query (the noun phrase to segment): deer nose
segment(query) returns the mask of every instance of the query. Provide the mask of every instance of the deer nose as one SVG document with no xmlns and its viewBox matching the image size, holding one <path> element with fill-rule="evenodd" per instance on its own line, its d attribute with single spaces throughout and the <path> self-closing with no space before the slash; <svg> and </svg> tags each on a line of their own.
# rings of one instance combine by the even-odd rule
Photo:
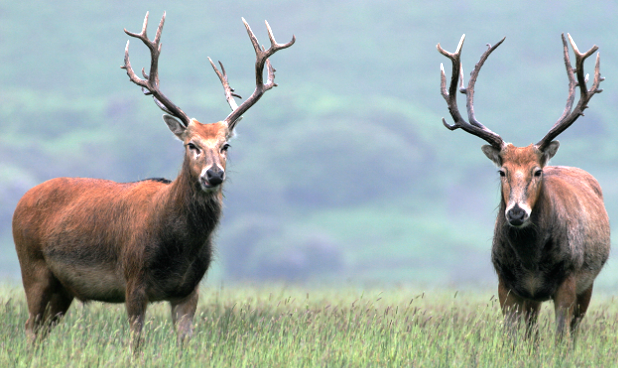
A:
<svg viewBox="0 0 618 368">
<path fill-rule="evenodd" d="M 223 181 L 225 177 L 225 171 L 220 169 L 219 167 L 215 165 L 207 170 L 206 173 L 206 178 L 208 182 L 211 186 L 215 186 L 220 185 Z"/>
<path fill-rule="evenodd" d="M 508 211 L 507 212 L 506 216 L 508 221 L 510 225 L 515 226 L 521 226 L 527 218 L 528 216 L 525 210 L 521 208 L 518 204 L 514 204 L 516 205 Z"/>
</svg>

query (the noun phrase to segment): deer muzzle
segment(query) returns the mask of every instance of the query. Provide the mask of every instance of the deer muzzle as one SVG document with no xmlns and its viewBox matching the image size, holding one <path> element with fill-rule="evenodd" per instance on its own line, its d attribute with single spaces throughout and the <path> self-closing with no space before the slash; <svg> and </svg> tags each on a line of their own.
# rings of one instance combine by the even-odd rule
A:
<svg viewBox="0 0 618 368">
<path fill-rule="evenodd" d="M 207 169 L 203 171 L 202 175 L 200 177 L 200 182 L 202 189 L 207 190 L 213 189 L 217 187 L 222 184 L 225 179 L 225 170 L 217 165 L 213 165 Z"/>
<path fill-rule="evenodd" d="M 517 202 L 515 205 L 506 211 L 506 218 L 509 224 L 510 225 L 516 227 L 520 227 L 524 225 L 529 218 L 529 213 L 524 208 L 520 207 Z"/>
</svg>

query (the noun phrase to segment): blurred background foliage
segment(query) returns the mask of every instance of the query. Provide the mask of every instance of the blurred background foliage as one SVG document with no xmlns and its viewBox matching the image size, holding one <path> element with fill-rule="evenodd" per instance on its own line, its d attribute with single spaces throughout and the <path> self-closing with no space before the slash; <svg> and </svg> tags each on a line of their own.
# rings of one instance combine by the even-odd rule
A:
<svg viewBox="0 0 618 368">
<path fill-rule="evenodd" d="M 206 58 L 223 61 L 232 86 L 245 98 L 254 90 L 254 53 L 240 18 L 245 17 L 262 43 L 269 44 L 263 20 L 268 19 L 279 42 L 287 42 L 295 33 L 298 43 L 272 57 L 279 84 L 245 115 L 230 149 L 229 175 L 225 190 L 225 215 L 217 237 L 217 260 L 208 278 L 212 282 L 275 280 L 368 283 L 409 283 L 433 285 L 490 285 L 496 282 L 490 261 L 490 247 L 499 189 L 496 170 L 480 151 L 482 141 L 461 131 L 449 132 L 439 120 L 449 114 L 439 92 L 439 65 L 448 61 L 435 50 L 437 42 L 453 52 L 462 33 L 467 34 L 463 57 L 466 76 L 487 46 L 507 36 L 506 42 L 490 57 L 479 77 L 475 102 L 478 119 L 512 143 L 524 146 L 541 139 L 562 112 L 567 94 L 567 81 L 562 60 L 560 33 L 570 32 L 582 50 L 599 44 L 605 92 L 593 98 L 585 116 L 559 137 L 562 145 L 552 164 L 582 167 L 597 177 L 604 189 L 610 219 L 618 212 L 618 125 L 613 119 L 616 110 L 618 70 L 617 7 L 613 1 L 544 1 L 494 2 L 478 1 L 212 1 L 167 1 L 41 2 L 27 0 L 0 4 L 0 277 L 19 278 L 19 268 L 10 230 L 11 215 L 19 198 L 34 185 L 58 176 L 92 177 L 131 182 L 150 177 L 176 177 L 182 160 L 183 149 L 160 119 L 161 112 L 120 69 L 127 38 L 122 28 L 139 33 L 146 10 L 150 12 L 150 34 L 153 38 L 160 16 L 167 10 L 160 67 L 161 90 L 191 116 L 203 122 L 216 122 L 229 114 L 220 85 Z M 149 54 L 142 43 L 132 39 L 130 51 L 133 68 L 149 65 Z M 618 282 L 618 268 L 611 259 L 597 285 L 612 289 Z M 587 62 L 587 72 L 593 72 L 593 61 Z"/>
</svg>

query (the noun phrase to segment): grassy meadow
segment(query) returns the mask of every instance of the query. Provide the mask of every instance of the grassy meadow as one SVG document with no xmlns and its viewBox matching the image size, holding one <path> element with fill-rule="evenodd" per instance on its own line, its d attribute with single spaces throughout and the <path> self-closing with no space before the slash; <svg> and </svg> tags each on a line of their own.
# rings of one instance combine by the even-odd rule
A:
<svg viewBox="0 0 618 368">
<path fill-rule="evenodd" d="M 149 306 L 143 348 L 135 358 L 128 347 L 128 324 L 123 305 L 75 302 L 64 319 L 45 340 L 33 347 L 26 343 L 24 329 L 27 311 L 22 287 L 4 284 L 0 289 L 0 367 L 125 367 L 129 366 L 168 367 L 447 367 L 612 367 L 618 363 L 618 309 L 613 296 L 595 295 L 588 314 L 581 327 L 575 345 L 568 341 L 556 344 L 553 337 L 553 308 L 547 302 L 540 317 L 539 336 L 536 344 L 521 339 L 521 332 L 512 340 L 505 340 L 498 303 L 493 293 L 474 290 L 423 290 L 409 287 L 389 288 L 311 288 L 281 285 L 204 288 L 196 316 L 194 337 L 182 349 L 178 347 L 169 316 L 169 306 L 162 302 Z"/>
</svg>

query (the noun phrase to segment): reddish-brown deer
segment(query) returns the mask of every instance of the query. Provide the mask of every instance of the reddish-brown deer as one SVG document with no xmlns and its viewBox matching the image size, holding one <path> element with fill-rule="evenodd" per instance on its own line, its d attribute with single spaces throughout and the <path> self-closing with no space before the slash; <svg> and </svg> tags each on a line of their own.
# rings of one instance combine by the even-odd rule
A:
<svg viewBox="0 0 618 368">
<path fill-rule="evenodd" d="M 236 124 L 247 110 L 261 98 L 262 94 L 274 86 L 274 70 L 268 59 L 273 54 L 292 45 L 296 38 L 285 44 L 277 44 L 267 22 L 271 47 L 266 50 L 261 47 L 247 23 L 243 20 L 256 53 L 256 88 L 252 95 L 238 107 L 234 100 L 235 94 L 228 83 L 226 74 L 221 63 L 221 71 L 210 61 L 224 88 L 227 101 L 233 110 L 224 120 L 206 125 L 190 118 L 159 90 L 158 63 L 161 48 L 160 39 L 165 17 L 164 13 L 153 42 L 147 38 L 148 12 L 140 34 L 125 31 L 129 36 L 141 39 L 151 52 L 151 67 L 147 75 L 142 68 L 143 80 L 135 74 L 130 64 L 127 41 L 124 66 L 131 81 L 140 86 L 146 95 L 152 95 L 157 105 L 168 114 L 162 116 L 170 129 L 185 146 L 184 161 L 179 175 L 173 182 L 152 179 L 131 183 L 118 183 L 106 180 L 75 178 L 57 178 L 38 185 L 26 193 L 18 204 L 13 217 L 13 235 L 20 263 L 29 312 L 25 331 L 33 341 L 41 328 L 49 326 L 65 314 L 74 298 L 84 301 L 93 300 L 114 303 L 125 303 L 131 326 L 133 347 L 139 344 L 147 303 L 159 301 L 170 301 L 173 321 L 180 341 L 192 335 L 192 320 L 197 307 L 199 285 L 212 259 L 212 235 L 219 221 L 222 205 L 222 185 L 225 179 L 227 151 Z M 267 81 L 263 81 L 264 66 L 267 70 Z"/>
<path fill-rule="evenodd" d="M 504 40 L 485 50 L 472 72 L 468 87 L 464 87 L 460 55 L 465 35 L 462 37 L 455 53 L 449 53 L 437 45 L 438 51 L 452 61 L 452 75 L 449 90 L 446 89 L 446 76 L 441 66 L 441 91 L 455 125 L 444 124 L 450 131 L 459 128 L 488 142 L 482 149 L 485 155 L 498 166 L 501 182 L 501 201 L 495 227 L 492 250 L 492 261 L 498 276 L 498 292 L 500 304 L 508 325 L 512 327 L 518 320 L 525 319 L 528 335 L 536 324 L 541 302 L 553 299 L 557 324 L 557 338 L 573 333 L 589 305 L 594 281 L 609 256 L 610 246 L 610 229 L 600 186 L 590 174 L 577 168 L 546 165 L 558 150 L 559 142 L 554 139 L 574 122 L 583 112 L 592 96 L 603 91 L 598 87 L 601 81 L 599 59 L 597 53 L 594 79 L 591 88 L 587 89 L 587 78 L 584 74 L 584 60 L 598 50 L 597 45 L 584 53 L 580 52 L 570 36 L 568 37 L 576 58 L 575 69 L 571 66 L 567 41 L 562 35 L 564 57 L 569 83 L 569 93 L 565 111 L 543 139 L 526 147 L 515 147 L 477 121 L 475 117 L 473 104 L 475 83 L 479 72 L 486 59 Z M 463 119 L 457 107 L 456 94 L 458 90 L 466 95 L 469 123 Z M 573 108 L 577 85 L 580 91 L 579 103 Z"/>
</svg>

